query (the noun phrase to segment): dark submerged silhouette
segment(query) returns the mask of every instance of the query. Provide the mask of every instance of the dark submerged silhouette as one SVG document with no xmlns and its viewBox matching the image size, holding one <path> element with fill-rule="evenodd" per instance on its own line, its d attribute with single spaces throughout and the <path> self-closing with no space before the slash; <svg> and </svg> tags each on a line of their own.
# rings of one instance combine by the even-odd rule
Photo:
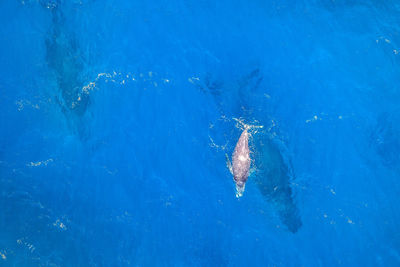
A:
<svg viewBox="0 0 400 267">
<path fill-rule="evenodd" d="M 89 94 L 83 90 L 84 86 L 83 79 L 84 61 L 79 50 L 79 44 L 72 32 L 68 30 L 67 23 L 62 11 L 60 1 L 44 1 L 40 4 L 51 12 L 52 20 L 52 25 L 48 37 L 45 41 L 46 47 L 46 60 L 49 67 L 53 72 L 55 77 L 56 83 L 59 91 L 56 97 L 57 102 L 60 104 L 64 113 L 68 114 L 72 113 L 79 116 L 83 115 L 85 113 L 89 99 Z"/>
<path fill-rule="evenodd" d="M 254 150 L 253 155 L 256 167 L 256 171 L 251 178 L 255 181 L 261 193 L 273 206 L 277 212 L 283 224 L 287 226 L 288 230 L 293 233 L 296 233 L 302 225 L 298 209 L 295 203 L 291 186 L 292 172 L 290 168 L 285 162 L 277 145 L 273 143 L 273 142 L 266 133 L 259 133 L 253 137 Z"/>
<path fill-rule="evenodd" d="M 295 233 L 301 228 L 302 224 L 301 218 L 294 198 L 291 183 L 294 178 L 293 171 L 284 160 L 281 150 L 267 132 L 261 131 L 251 137 L 251 157 L 255 164 L 256 171 L 248 178 L 254 181 L 261 193 L 269 203 L 271 203 L 279 216 L 282 222 L 290 232 Z M 230 88 L 224 83 L 220 81 L 216 81 L 211 74 L 205 74 L 204 78 L 194 85 L 203 92 L 211 94 L 222 116 L 227 117 L 239 117 L 238 114 L 243 118 L 254 118 L 253 110 L 258 109 L 249 98 L 258 99 L 263 98 L 264 91 L 262 87 L 262 83 L 264 79 L 261 71 L 257 68 L 241 78 L 234 87 L 232 83 L 228 83 Z M 235 103 L 230 103 L 232 99 L 236 99 Z M 261 107 L 260 110 L 265 113 Z M 262 114 L 263 118 L 266 115 Z"/>
</svg>

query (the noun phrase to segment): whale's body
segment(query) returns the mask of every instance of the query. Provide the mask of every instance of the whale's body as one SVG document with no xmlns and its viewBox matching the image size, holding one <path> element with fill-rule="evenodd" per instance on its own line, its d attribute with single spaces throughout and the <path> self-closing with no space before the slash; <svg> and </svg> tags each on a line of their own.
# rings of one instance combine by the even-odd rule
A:
<svg viewBox="0 0 400 267">
<path fill-rule="evenodd" d="M 278 146 L 265 134 L 260 134 L 253 139 L 255 147 L 257 148 L 254 153 L 254 160 L 257 167 L 254 177 L 254 181 L 261 193 L 274 207 L 282 221 L 287 227 L 290 232 L 295 233 L 301 228 L 302 223 L 296 203 L 293 195 L 293 191 L 291 187 L 292 176 L 293 176 L 290 165 L 286 163 Z"/>
<path fill-rule="evenodd" d="M 251 161 L 250 156 L 250 152 L 248 144 L 249 135 L 246 128 L 242 133 L 237 143 L 232 156 L 232 171 L 236 185 L 236 192 L 237 190 L 236 196 L 240 198 L 243 194 L 245 188 L 245 184 L 248 178 Z"/>
<path fill-rule="evenodd" d="M 295 173 L 290 163 L 290 156 L 286 160 L 287 155 L 279 144 L 280 136 L 275 129 L 272 137 L 270 128 L 268 131 L 258 131 L 258 133 L 251 136 L 251 144 L 252 148 L 250 153 L 248 146 L 248 128 L 242 134 L 237 143 L 230 162 L 228 154 L 227 156 L 227 166 L 234 177 L 237 191 L 236 197 L 240 197 L 243 193 L 245 184 L 249 175 L 250 165 L 253 164 L 252 169 L 252 180 L 261 193 L 264 198 L 271 204 L 283 223 L 291 233 L 296 233 L 302 226 L 302 221 L 295 197 L 295 191 L 292 187 L 293 183 L 296 179 Z M 258 68 L 239 79 L 238 83 L 236 87 L 226 87 L 223 81 L 215 78 L 209 73 L 195 85 L 202 91 L 209 94 L 214 98 L 217 108 L 221 114 L 221 118 L 237 117 L 246 118 L 260 118 L 259 124 L 269 125 L 271 121 L 266 121 L 261 118 L 269 118 L 271 110 L 265 109 L 265 101 L 258 101 L 257 97 L 261 98 L 265 96 L 262 72 Z M 243 162 L 239 160 L 241 156 L 245 158 Z M 225 136 L 219 136 L 223 141 Z M 220 120 L 221 123 L 225 123 L 225 120 Z"/>
<path fill-rule="evenodd" d="M 46 49 L 46 60 L 49 67 L 52 71 L 54 75 L 58 90 L 56 97 L 57 102 L 60 104 L 64 112 L 68 113 L 72 112 L 78 115 L 84 115 L 89 99 L 87 94 L 81 94 L 84 85 L 82 79 L 85 74 L 84 69 L 84 62 L 83 53 L 81 53 L 78 41 L 74 33 L 70 28 L 62 10 L 60 1 L 55 0 L 53 1 L 42 1 L 42 6 L 51 12 L 52 23 L 47 37 L 45 41 Z"/>
</svg>

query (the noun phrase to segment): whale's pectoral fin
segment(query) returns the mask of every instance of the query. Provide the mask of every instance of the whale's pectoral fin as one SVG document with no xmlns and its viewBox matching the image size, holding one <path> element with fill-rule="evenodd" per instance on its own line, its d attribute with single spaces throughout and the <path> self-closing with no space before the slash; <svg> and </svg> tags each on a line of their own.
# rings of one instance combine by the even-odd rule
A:
<svg viewBox="0 0 400 267">
<path fill-rule="evenodd" d="M 250 168 L 249 172 L 249 176 L 250 176 L 256 172 L 256 168 L 255 167 L 251 167 L 253 168 Z"/>
<path fill-rule="evenodd" d="M 226 163 L 229 170 L 232 175 L 233 175 L 233 171 L 231 162 L 230 161 L 229 156 L 226 154 L 225 153 L 226 159 Z"/>
</svg>

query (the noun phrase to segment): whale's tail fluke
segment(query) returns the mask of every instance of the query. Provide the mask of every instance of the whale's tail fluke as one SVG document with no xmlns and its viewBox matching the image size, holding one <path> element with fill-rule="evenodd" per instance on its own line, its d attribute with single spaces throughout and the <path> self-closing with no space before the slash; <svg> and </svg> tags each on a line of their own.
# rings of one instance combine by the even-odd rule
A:
<svg viewBox="0 0 400 267">
<path fill-rule="evenodd" d="M 245 189 L 245 183 L 241 182 L 237 182 L 236 185 L 236 198 L 238 198 L 242 197 Z"/>
</svg>

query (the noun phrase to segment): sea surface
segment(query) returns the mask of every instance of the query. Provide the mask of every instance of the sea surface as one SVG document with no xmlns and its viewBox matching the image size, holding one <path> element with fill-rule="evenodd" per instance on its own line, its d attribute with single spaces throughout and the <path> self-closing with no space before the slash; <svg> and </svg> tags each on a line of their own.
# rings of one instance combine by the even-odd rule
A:
<svg viewBox="0 0 400 267">
<path fill-rule="evenodd" d="M 93 0 L 0 0 L 0 266 L 348 266 L 400 266 L 400 2 L 387 0 L 282 0 L 278 1 L 220 0 L 163 0 L 157 1 Z M 238 199 L 229 166 L 236 143 L 244 129 L 250 129 L 251 170 L 243 196 Z"/>
</svg>

